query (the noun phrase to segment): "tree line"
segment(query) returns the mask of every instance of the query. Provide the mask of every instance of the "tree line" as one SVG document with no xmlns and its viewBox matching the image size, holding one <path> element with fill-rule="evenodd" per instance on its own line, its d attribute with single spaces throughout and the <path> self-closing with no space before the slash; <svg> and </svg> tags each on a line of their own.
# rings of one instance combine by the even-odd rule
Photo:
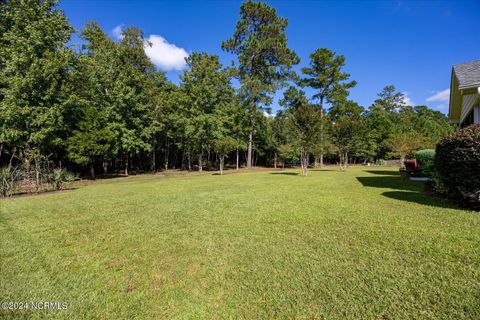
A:
<svg viewBox="0 0 480 320">
<path fill-rule="evenodd" d="M 297 74 L 291 69 L 301 61 L 288 44 L 286 33 L 287 19 L 278 16 L 276 10 L 264 3 L 248 1 L 241 5 L 239 19 L 231 37 L 221 44 L 222 49 L 235 55 L 236 59 L 230 67 L 222 66 L 218 56 L 202 52 L 191 53 L 186 60 L 187 66 L 181 75 L 179 85 L 168 80 L 164 72 L 157 70 L 146 54 L 145 49 L 149 44 L 141 30 L 135 27 L 126 28 L 118 41 L 111 39 L 96 22 L 90 22 L 79 33 L 81 46 L 71 44 L 71 37 L 75 32 L 55 0 L 0 0 L 0 166 L 15 166 L 37 173 L 46 168 L 68 168 L 76 172 L 89 173 L 93 179 L 98 172 L 107 173 L 121 172 L 125 174 L 173 168 L 201 171 L 205 168 L 219 168 L 223 174 L 225 163 L 237 168 L 242 166 L 300 164 L 306 176 L 309 165 L 323 166 L 324 162 L 338 163 L 343 170 L 349 162 L 376 162 L 393 157 L 404 157 L 415 150 L 432 146 L 452 130 L 445 115 L 426 106 L 408 106 L 403 95 L 390 85 L 385 87 L 373 104 L 366 109 L 349 99 L 349 92 L 356 84 L 344 70 L 345 57 L 325 48 L 318 49 L 310 55 L 308 65 Z M 285 89 L 280 105 L 282 109 L 275 115 L 268 114 L 275 92 Z M 308 97 L 304 88 L 312 88 L 315 95 Z M 240 82 L 237 88 L 231 83 L 234 77 Z"/>
</svg>

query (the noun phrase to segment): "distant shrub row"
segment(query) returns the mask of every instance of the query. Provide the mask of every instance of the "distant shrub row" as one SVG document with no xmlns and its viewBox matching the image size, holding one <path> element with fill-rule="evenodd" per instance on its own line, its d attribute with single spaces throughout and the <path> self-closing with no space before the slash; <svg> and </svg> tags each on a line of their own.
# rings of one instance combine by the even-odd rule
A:
<svg viewBox="0 0 480 320">
<path fill-rule="evenodd" d="M 9 165 L 9 166 L 0 167 L 0 197 L 8 197 L 18 193 L 24 192 L 29 193 L 35 192 L 56 191 L 65 189 L 67 183 L 76 179 L 76 175 L 65 169 L 59 168 L 48 170 L 43 170 L 31 171 Z"/>
</svg>

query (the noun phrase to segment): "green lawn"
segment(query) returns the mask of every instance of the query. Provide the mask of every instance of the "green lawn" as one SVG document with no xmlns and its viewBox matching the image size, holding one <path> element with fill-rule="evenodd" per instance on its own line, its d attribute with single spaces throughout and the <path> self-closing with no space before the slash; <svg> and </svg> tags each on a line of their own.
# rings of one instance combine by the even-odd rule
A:
<svg viewBox="0 0 480 320">
<path fill-rule="evenodd" d="M 446 201 L 421 194 L 422 183 L 400 180 L 394 168 L 350 168 L 345 174 L 336 170 L 310 171 L 308 177 L 296 176 L 295 171 L 242 173 L 220 176 L 209 173 L 174 177 L 144 176 L 99 181 L 68 192 L 0 200 L 0 301 L 56 301 L 69 303 L 66 311 L 0 311 L 0 317 L 105 319 L 182 318 L 230 318 L 239 319 L 293 318 L 310 319 L 410 318 L 480 319 L 480 214 L 460 209 Z"/>
</svg>

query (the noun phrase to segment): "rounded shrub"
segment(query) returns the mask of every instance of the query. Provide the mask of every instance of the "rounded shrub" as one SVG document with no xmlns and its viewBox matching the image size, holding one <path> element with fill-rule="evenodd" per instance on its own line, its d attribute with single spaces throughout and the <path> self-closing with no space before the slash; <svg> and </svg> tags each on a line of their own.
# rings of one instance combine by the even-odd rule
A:
<svg viewBox="0 0 480 320">
<path fill-rule="evenodd" d="M 430 161 L 434 161 L 435 154 L 435 150 L 433 149 L 424 149 L 422 150 L 418 150 L 415 154 L 415 159 L 419 160 L 421 164 L 422 163 Z"/>
<path fill-rule="evenodd" d="M 416 152 L 414 156 L 415 156 L 415 159 L 419 162 L 422 169 L 422 174 L 426 176 L 431 176 L 433 171 L 434 164 L 435 150 L 433 149 L 424 149 Z"/>
<path fill-rule="evenodd" d="M 435 168 L 440 178 L 446 189 L 447 194 L 475 208 L 480 208 L 480 124 L 475 124 L 453 133 L 439 142 L 436 147 L 436 151 L 434 160 Z"/>
</svg>

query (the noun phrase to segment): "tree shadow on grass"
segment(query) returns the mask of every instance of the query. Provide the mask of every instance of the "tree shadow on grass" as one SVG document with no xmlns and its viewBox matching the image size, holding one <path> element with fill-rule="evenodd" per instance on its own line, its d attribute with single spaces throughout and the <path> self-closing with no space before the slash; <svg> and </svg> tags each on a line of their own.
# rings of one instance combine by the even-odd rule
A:
<svg viewBox="0 0 480 320">
<path fill-rule="evenodd" d="M 392 191 L 388 191 L 381 194 L 387 197 L 392 199 L 410 202 L 425 205 L 443 208 L 458 209 L 463 209 L 451 201 L 445 198 L 441 198 L 424 194 L 419 192 Z"/>
<path fill-rule="evenodd" d="M 69 187 L 59 190 L 52 190 L 33 192 L 26 192 L 28 191 L 23 192 L 19 192 L 12 195 L 8 197 L 0 197 L 0 200 L 4 199 L 8 199 L 24 197 L 39 196 L 53 194 L 70 192 L 74 191 L 78 189 L 78 187 Z"/>
<path fill-rule="evenodd" d="M 278 175 L 299 175 L 299 173 L 295 172 L 272 172 L 269 174 Z"/>
<path fill-rule="evenodd" d="M 366 170 L 364 171 L 372 174 L 381 175 L 399 176 L 400 175 L 399 171 L 395 171 L 377 170 Z"/>
<path fill-rule="evenodd" d="M 363 177 L 357 177 L 357 180 L 365 187 L 386 188 L 400 190 L 414 191 L 418 191 L 422 190 L 423 184 L 422 182 L 406 180 L 401 179 L 399 176 L 395 176 L 389 175 L 391 176 L 385 176 Z"/>
<path fill-rule="evenodd" d="M 114 179 L 118 178 L 127 177 L 126 175 L 122 174 L 99 174 L 101 175 L 96 175 L 96 179 Z M 88 177 L 89 179 L 89 176 Z"/>
<path fill-rule="evenodd" d="M 377 176 L 357 177 L 357 180 L 365 187 L 369 187 L 389 189 L 393 189 L 395 191 L 387 191 L 382 193 L 382 195 L 388 198 L 397 200 L 410 202 L 425 205 L 444 208 L 461 209 L 460 207 L 450 200 L 445 198 L 429 195 L 422 192 L 425 183 L 421 181 L 414 181 L 402 179 L 399 175 L 399 173 L 394 171 L 381 171 L 369 170 L 368 172 Z"/>
</svg>

